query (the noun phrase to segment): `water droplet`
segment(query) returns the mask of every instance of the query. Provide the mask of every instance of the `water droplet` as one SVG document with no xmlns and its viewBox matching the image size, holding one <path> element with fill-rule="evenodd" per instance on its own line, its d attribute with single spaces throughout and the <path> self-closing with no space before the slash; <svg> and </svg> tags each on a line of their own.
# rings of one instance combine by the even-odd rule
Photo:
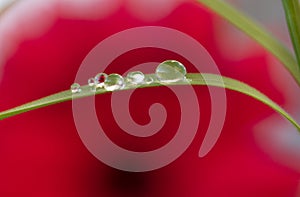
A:
<svg viewBox="0 0 300 197">
<path fill-rule="evenodd" d="M 144 83 L 149 84 L 153 83 L 154 79 L 150 76 L 145 76 Z"/>
<path fill-rule="evenodd" d="M 92 87 L 93 86 L 95 86 L 96 82 L 95 78 L 92 78 L 88 79 L 88 85 Z"/>
<path fill-rule="evenodd" d="M 118 74 L 109 74 L 104 83 L 104 88 L 108 91 L 112 91 L 122 89 L 124 86 L 124 80 L 122 76 Z"/>
<path fill-rule="evenodd" d="M 142 72 L 138 71 L 133 71 L 135 72 L 129 72 L 126 77 L 126 81 L 133 84 L 140 84 L 144 82 L 145 76 Z"/>
<path fill-rule="evenodd" d="M 79 84 L 77 83 L 73 83 L 71 86 L 71 92 L 73 93 L 77 93 L 81 92 L 81 88 Z"/>
<path fill-rule="evenodd" d="M 158 66 L 156 69 L 156 75 L 159 81 L 164 82 L 175 82 L 179 81 L 186 80 L 186 78 L 185 76 L 187 72 L 185 66 L 181 63 L 177 61 L 173 60 L 167 60 L 158 65 Z"/>
<path fill-rule="evenodd" d="M 92 78 L 88 79 L 88 84 L 90 87 L 90 89 L 92 92 L 96 92 L 97 89 L 96 82 L 95 78 Z"/>
<path fill-rule="evenodd" d="M 100 88 L 104 87 L 104 84 L 106 80 L 108 77 L 108 75 L 104 73 L 98 73 L 95 77 L 95 83 L 97 87 L 102 87 Z"/>
</svg>

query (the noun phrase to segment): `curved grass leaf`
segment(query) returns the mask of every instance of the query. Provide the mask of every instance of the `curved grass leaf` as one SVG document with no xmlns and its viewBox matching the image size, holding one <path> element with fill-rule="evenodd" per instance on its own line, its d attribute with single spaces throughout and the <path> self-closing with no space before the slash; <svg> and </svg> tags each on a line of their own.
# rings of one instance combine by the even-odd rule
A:
<svg viewBox="0 0 300 197">
<path fill-rule="evenodd" d="M 233 7 L 224 1 L 220 0 L 198 0 L 198 1 L 212 10 L 225 19 L 231 23 L 239 29 L 255 40 L 280 60 L 296 81 L 300 87 L 300 71 L 295 58 L 292 54 L 278 39 L 274 38 L 272 34 L 267 32 L 263 27 L 255 22 L 244 14 Z"/>
<path fill-rule="evenodd" d="M 185 85 L 189 84 L 194 85 L 204 85 L 225 88 L 242 93 L 246 95 L 250 96 L 267 105 L 276 111 L 284 117 L 297 128 L 300 133 L 300 126 L 286 111 L 273 101 L 265 95 L 254 88 L 244 83 L 237 80 L 222 76 L 213 74 L 197 73 L 191 73 L 187 75 L 188 82 L 180 82 L 165 84 L 160 84 L 157 80 L 150 84 L 139 86 L 138 88 L 142 88 L 159 86 L 166 85 Z M 72 94 L 70 90 L 63 91 L 28 103 L 5 111 L 0 112 L 0 120 L 16 115 L 32 110 L 74 99 L 90 96 L 92 96 L 95 94 L 102 94 L 110 92 L 104 89 L 100 89 L 95 93 L 91 92 L 89 86 L 83 86 L 81 93 Z M 125 90 L 137 88 L 138 87 L 134 86 L 127 86 L 121 91 Z M 154 76 L 151 73 L 150 76 Z"/>
<path fill-rule="evenodd" d="M 294 49 L 297 60 L 298 66 L 300 70 L 300 11 L 299 0 L 282 0 L 282 3 L 285 11 L 286 19 L 288 26 L 290 34 Z"/>
</svg>

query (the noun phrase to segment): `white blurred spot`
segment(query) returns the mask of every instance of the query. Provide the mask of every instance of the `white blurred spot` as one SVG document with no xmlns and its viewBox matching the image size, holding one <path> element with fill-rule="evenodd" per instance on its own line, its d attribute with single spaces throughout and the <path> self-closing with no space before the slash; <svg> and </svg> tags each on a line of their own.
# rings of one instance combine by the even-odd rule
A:
<svg viewBox="0 0 300 197">
<path fill-rule="evenodd" d="M 3 66 L 5 65 L 8 58 L 16 51 L 19 46 L 19 44 L 25 40 L 32 39 L 40 36 L 50 29 L 57 18 L 60 17 L 84 19 L 93 19 L 96 17 L 100 18 L 105 16 L 114 10 L 119 4 L 116 2 L 121 2 L 121 0 L 50 0 L 17 0 L 17 3 L 10 7 L 0 19 L 0 44 L 0 75 Z M 0 5 L 3 7 L 13 0 L 0 0 Z"/>
<path fill-rule="evenodd" d="M 185 1 L 183 0 L 127 0 L 127 6 L 128 8 L 134 16 L 143 20 L 148 21 L 153 21 L 158 20 L 164 17 L 170 13 L 180 2 Z"/>
<path fill-rule="evenodd" d="M 258 48 L 256 43 L 249 37 L 245 34 L 239 30 L 234 27 L 226 21 L 222 19 L 215 19 L 214 32 L 216 40 L 222 54 L 223 55 L 228 58 L 239 61 L 247 57 L 249 57 L 255 54 L 256 53 Z"/>
<path fill-rule="evenodd" d="M 296 128 L 292 125 L 286 120 L 282 117 L 278 115 L 273 115 L 260 123 L 256 126 L 255 131 L 255 137 L 259 145 L 265 153 L 266 153 L 274 160 L 290 168 L 300 172 L 300 156 L 299 152 L 300 148 L 300 135 Z"/>
<path fill-rule="evenodd" d="M 5 9 L 16 0 L 0 0 L 0 12 Z"/>
<path fill-rule="evenodd" d="M 48 0 L 41 1 L 37 0 L 20 0 L 12 6 L 9 9 L 1 18 L 0 23 L 0 52 L 1 50 L 0 59 L 0 68 L 4 66 L 6 61 L 17 49 L 20 43 L 24 40 L 34 38 L 44 33 L 50 27 L 54 20 L 56 11 L 55 4 Z"/>
</svg>

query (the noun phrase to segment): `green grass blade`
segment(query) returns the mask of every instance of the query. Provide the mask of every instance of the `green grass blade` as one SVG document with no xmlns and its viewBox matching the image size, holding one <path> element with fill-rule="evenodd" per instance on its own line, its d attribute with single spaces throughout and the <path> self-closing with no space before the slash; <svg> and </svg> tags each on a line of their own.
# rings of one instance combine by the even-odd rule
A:
<svg viewBox="0 0 300 197">
<path fill-rule="evenodd" d="M 239 29 L 255 40 L 261 45 L 275 56 L 283 64 L 293 77 L 300 87 L 300 71 L 297 65 L 297 61 L 293 55 L 278 39 L 274 38 L 272 34 L 267 32 L 263 27 L 255 22 L 244 14 L 233 7 L 224 1 L 218 0 L 198 0 L 198 1 L 212 10 L 225 19 L 231 23 Z"/>
<path fill-rule="evenodd" d="M 282 0 L 283 6 L 285 11 L 286 19 L 288 26 L 290 34 L 294 49 L 297 60 L 298 66 L 300 70 L 300 12 L 299 1 L 297 0 Z"/>
<path fill-rule="evenodd" d="M 256 89 L 250 86 L 249 85 L 234 79 L 213 74 L 202 74 L 205 79 L 205 81 L 199 77 L 199 74 L 189 74 L 189 78 L 193 81 L 191 84 L 196 85 L 206 85 L 211 86 L 220 87 L 232 90 L 249 96 L 265 104 L 273 109 L 284 117 L 297 128 L 297 129 L 300 133 L 300 126 L 294 118 L 290 115 L 281 107 L 276 103 L 265 95 Z"/>
<path fill-rule="evenodd" d="M 284 117 L 297 128 L 300 133 L 300 125 L 282 108 L 277 104 L 262 93 L 250 86 L 244 83 L 237 80 L 226 77 L 223 77 L 219 75 L 211 74 L 190 73 L 186 75 L 189 82 L 179 82 L 167 84 L 160 84 L 159 81 L 154 81 L 154 83 L 140 86 L 139 88 L 146 88 L 165 85 L 185 85 L 189 84 L 194 85 L 204 85 L 225 88 L 242 93 L 246 95 L 250 96 L 267 105 L 276 111 Z M 70 90 L 63 91 L 28 103 L 5 111 L 0 112 L 0 120 L 23 113 L 32 110 L 63 102 L 75 99 L 94 95 L 94 93 L 89 90 L 91 89 L 87 86 L 83 86 L 81 93 L 72 94 Z M 109 92 L 103 89 L 99 89 L 95 94 L 101 94 L 107 93 Z M 127 86 L 120 91 L 137 88 L 134 86 Z"/>
</svg>

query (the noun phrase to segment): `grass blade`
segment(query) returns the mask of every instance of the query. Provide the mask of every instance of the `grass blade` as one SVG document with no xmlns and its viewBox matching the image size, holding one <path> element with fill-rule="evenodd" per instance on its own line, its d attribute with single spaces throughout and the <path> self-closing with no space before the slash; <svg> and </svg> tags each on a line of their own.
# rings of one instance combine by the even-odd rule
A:
<svg viewBox="0 0 300 197">
<path fill-rule="evenodd" d="M 189 82 L 180 82 L 165 84 L 164 85 L 189 85 L 187 84 L 196 85 L 204 85 L 225 88 L 242 93 L 251 97 L 267 105 L 273 109 L 284 117 L 297 128 L 300 133 L 300 126 L 286 111 L 273 101 L 265 95 L 254 88 L 244 83 L 234 79 L 213 74 L 197 73 L 191 73 L 186 75 Z M 83 86 L 81 92 L 77 94 L 72 95 L 71 91 L 69 90 L 64 91 L 45 97 L 28 103 L 5 111 L 0 112 L 0 120 L 26 112 L 32 110 L 63 102 L 71 100 L 94 95 L 94 93 L 89 90 L 91 89 L 87 86 Z M 162 86 L 163 84 L 160 84 L 159 81 L 154 81 L 154 83 L 146 85 L 141 86 L 138 88 L 146 88 L 158 86 Z M 103 89 L 99 89 L 95 94 L 101 94 L 107 93 L 109 92 Z M 137 88 L 132 86 L 128 86 L 120 91 Z"/>
<path fill-rule="evenodd" d="M 272 34 L 267 32 L 263 27 L 255 22 L 244 14 L 233 7 L 229 4 L 224 1 L 218 0 L 198 0 L 198 1 L 212 10 L 225 19 L 231 23 L 239 29 L 255 40 L 261 45 L 275 56 L 283 64 L 293 77 L 300 87 L 300 70 L 297 65 L 297 61 L 293 55 L 278 39 L 274 38 Z"/>
<path fill-rule="evenodd" d="M 282 1 L 284 8 L 287 22 L 290 34 L 294 49 L 297 60 L 298 66 L 300 70 L 300 12 L 299 1 L 297 0 L 282 0 Z"/>
</svg>

